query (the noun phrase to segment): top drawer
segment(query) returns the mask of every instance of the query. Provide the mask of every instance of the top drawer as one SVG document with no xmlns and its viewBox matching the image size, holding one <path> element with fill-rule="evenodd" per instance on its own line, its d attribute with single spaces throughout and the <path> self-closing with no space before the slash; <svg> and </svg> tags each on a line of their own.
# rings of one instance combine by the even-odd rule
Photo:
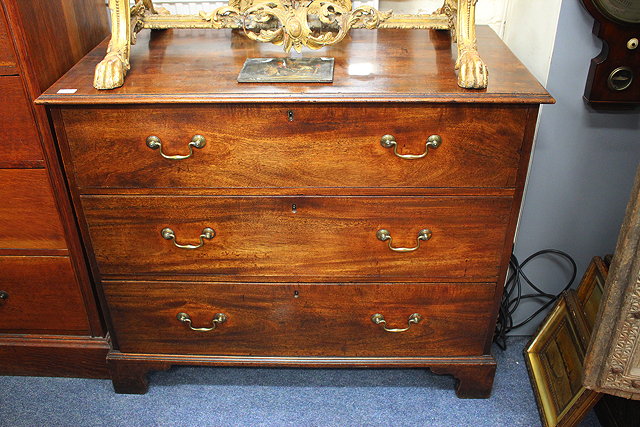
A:
<svg viewBox="0 0 640 427">
<path fill-rule="evenodd" d="M 17 64 L 12 41 L 9 33 L 5 16 L 3 9 L 0 6 L 0 75 L 6 75 L 17 74 Z"/>
<path fill-rule="evenodd" d="M 63 109 L 62 114 L 77 184 L 81 192 L 93 188 L 216 188 L 403 187 L 514 187 L 527 113 L 527 106 L 483 106 L 455 105 L 435 106 L 396 104 L 382 105 L 290 104 L 286 105 L 210 105 L 206 106 L 102 109 L 74 108 Z M 391 134 L 396 141 L 398 155 L 420 155 L 425 153 L 428 137 L 436 134 L 442 139 L 438 148 L 429 148 L 425 157 L 414 159 L 399 158 L 392 147 L 382 146 L 381 138 Z M 192 148 L 189 144 L 196 135 L 202 135 L 206 142 L 202 148 Z M 191 154 L 187 159 L 165 158 L 171 156 L 185 156 Z"/>
</svg>

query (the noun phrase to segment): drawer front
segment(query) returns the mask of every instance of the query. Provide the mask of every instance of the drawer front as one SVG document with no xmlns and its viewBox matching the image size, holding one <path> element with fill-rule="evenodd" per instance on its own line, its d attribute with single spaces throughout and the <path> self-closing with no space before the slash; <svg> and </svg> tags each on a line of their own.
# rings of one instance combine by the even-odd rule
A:
<svg viewBox="0 0 640 427">
<path fill-rule="evenodd" d="M 43 157 L 38 133 L 35 124 L 30 105 L 23 88 L 21 78 L 17 76 L 0 77 L 0 92 L 3 98 L 0 104 L 0 164 L 14 164 L 21 167 L 21 162 L 42 161 Z"/>
<path fill-rule="evenodd" d="M 200 107 L 171 107 L 104 109 L 67 109 L 62 112 L 77 184 L 81 188 L 150 188 L 173 187 L 196 188 L 347 187 L 514 187 L 527 112 L 526 107 L 458 106 L 342 106 L 320 105 L 263 106 L 219 105 Z M 443 140 L 438 148 L 430 148 L 424 158 L 408 160 L 395 156 L 393 147 L 384 148 L 380 139 L 387 134 L 394 136 L 399 154 L 425 154 L 427 138 L 436 134 Z M 204 136 L 205 144 L 202 148 L 192 148 L 188 145 L 197 134 Z M 160 142 L 161 148 L 151 149 L 146 143 L 148 136 L 157 136 L 154 147 Z M 191 149 L 193 153 L 189 159 L 165 159 L 162 155 L 188 155 Z"/>
<path fill-rule="evenodd" d="M 81 292 L 75 278 L 72 266 L 68 257 L 24 257 L 0 256 L 0 294 L 5 297 L 0 299 L 0 332 L 26 332 L 71 333 L 89 333 L 90 330 Z"/>
<path fill-rule="evenodd" d="M 508 198 L 451 197 L 250 197 L 82 196 L 82 203 L 99 271 L 103 276 L 158 275 L 172 276 L 191 275 L 206 279 L 262 281 L 373 281 L 379 280 L 420 281 L 493 281 L 497 277 L 512 200 Z M 419 244 L 419 250 L 402 253 L 392 251 L 389 246 L 413 249 Z M 216 235 L 212 239 L 200 238 L 206 228 L 214 229 Z M 418 240 L 419 231 L 430 229 L 430 240 Z M 384 241 L 378 239 L 378 230 L 387 230 L 391 238 Z M 195 245 L 202 244 L 198 249 L 182 249 L 175 245 Z M 173 232 L 163 234 L 166 227 Z"/>
<path fill-rule="evenodd" d="M 63 228 L 57 211 L 46 171 L 41 169 L 0 169 L 0 221 L 0 249 L 67 249 Z"/>
<path fill-rule="evenodd" d="M 10 36 L 3 7 L 0 7 L 0 75 L 14 74 L 18 73 L 17 68 L 16 58 L 11 37 Z"/>
<path fill-rule="evenodd" d="M 489 284 L 271 284 L 186 283 L 168 282 L 107 282 L 103 285 L 119 350 L 125 352 L 148 353 L 275 356 L 465 356 L 482 354 L 496 286 Z M 188 314 L 193 328 L 212 327 L 216 314 L 221 313 L 227 318 L 210 331 L 194 331 L 176 317 L 180 313 Z M 403 329 L 409 326 L 409 319 L 414 312 L 420 315 L 420 320 L 404 332 L 386 332 L 381 324 L 376 324 L 371 320 L 374 314 L 382 315 L 388 329 Z"/>
</svg>

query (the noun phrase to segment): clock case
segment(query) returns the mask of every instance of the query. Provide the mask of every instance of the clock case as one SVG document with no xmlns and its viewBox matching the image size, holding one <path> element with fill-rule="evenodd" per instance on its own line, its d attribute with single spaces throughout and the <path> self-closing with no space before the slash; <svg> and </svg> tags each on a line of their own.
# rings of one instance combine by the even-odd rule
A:
<svg viewBox="0 0 640 427">
<path fill-rule="evenodd" d="M 603 13 L 593 0 L 582 0 L 583 5 L 595 19 L 593 34 L 603 40 L 603 48 L 600 54 L 592 59 L 584 96 L 585 100 L 595 107 L 618 106 L 631 106 L 640 104 L 640 47 L 629 49 L 626 44 L 633 38 L 640 38 L 640 24 L 628 23 L 616 20 Z M 619 91 L 614 90 L 609 87 L 609 79 L 612 73 L 620 67 L 629 67 L 633 74 L 633 80 L 627 89 Z"/>
</svg>

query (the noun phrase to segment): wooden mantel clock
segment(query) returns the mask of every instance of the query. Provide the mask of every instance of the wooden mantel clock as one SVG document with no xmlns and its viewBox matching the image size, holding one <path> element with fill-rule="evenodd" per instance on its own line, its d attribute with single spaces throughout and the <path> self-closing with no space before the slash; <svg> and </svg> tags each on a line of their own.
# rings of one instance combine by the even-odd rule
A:
<svg viewBox="0 0 640 427">
<path fill-rule="evenodd" d="M 596 21 L 592 32 L 604 42 L 603 49 L 599 56 L 593 59 L 587 82 L 584 98 L 592 104 L 640 104 L 640 1 L 634 0 L 582 0 L 583 4 Z"/>
</svg>

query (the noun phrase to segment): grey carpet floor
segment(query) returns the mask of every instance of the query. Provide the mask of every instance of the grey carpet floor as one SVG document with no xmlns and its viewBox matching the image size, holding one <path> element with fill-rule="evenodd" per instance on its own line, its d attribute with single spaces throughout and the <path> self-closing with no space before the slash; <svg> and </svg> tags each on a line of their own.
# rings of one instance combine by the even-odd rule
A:
<svg viewBox="0 0 640 427">
<path fill-rule="evenodd" d="M 94 426 L 98 425 L 151 426 L 159 425 L 284 426 L 539 426 L 540 422 L 522 354 L 527 338 L 511 338 L 506 352 L 494 348 L 498 366 L 492 398 L 484 400 L 462 400 L 455 397 L 453 377 L 434 375 L 426 370 L 319 370 L 177 367 L 150 375 L 150 391 L 145 395 L 118 395 L 113 392 L 110 381 L 104 380 L 27 377 L 0 377 L 0 426 Z M 592 411 L 583 422 L 582 427 L 600 426 Z"/>
</svg>

